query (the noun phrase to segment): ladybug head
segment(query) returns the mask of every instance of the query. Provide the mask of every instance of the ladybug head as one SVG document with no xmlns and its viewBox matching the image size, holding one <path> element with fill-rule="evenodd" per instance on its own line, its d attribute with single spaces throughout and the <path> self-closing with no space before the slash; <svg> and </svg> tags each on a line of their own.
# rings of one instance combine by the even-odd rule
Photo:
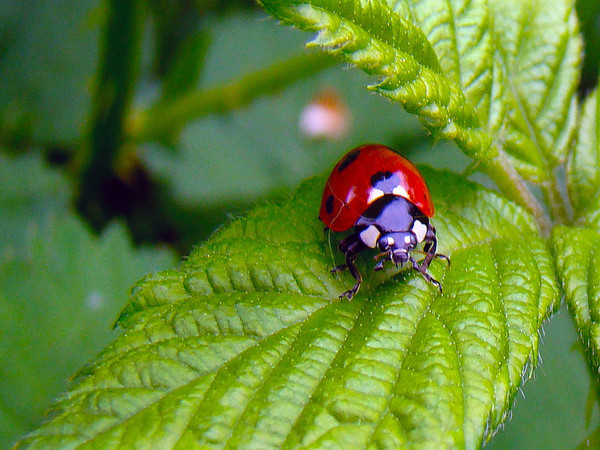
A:
<svg viewBox="0 0 600 450">
<path fill-rule="evenodd" d="M 409 252 L 417 246 L 417 239 L 414 233 L 407 231 L 402 232 L 393 232 L 382 235 L 378 241 L 378 247 L 383 253 L 387 254 L 392 261 L 397 265 L 402 265 L 407 262 L 410 258 Z"/>
</svg>

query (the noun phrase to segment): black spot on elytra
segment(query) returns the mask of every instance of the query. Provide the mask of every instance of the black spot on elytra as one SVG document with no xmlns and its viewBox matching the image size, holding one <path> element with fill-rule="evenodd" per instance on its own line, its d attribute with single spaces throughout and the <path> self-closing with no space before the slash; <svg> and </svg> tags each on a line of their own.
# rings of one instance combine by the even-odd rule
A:
<svg viewBox="0 0 600 450">
<path fill-rule="evenodd" d="M 348 154 L 346 156 L 341 162 L 338 168 L 338 172 L 341 172 L 348 167 L 351 163 L 357 159 L 360 153 L 360 149 L 356 149 Z"/>
<path fill-rule="evenodd" d="M 333 210 L 334 197 L 330 194 L 327 198 L 325 202 L 325 207 L 327 214 L 332 214 Z"/>
<path fill-rule="evenodd" d="M 372 176 L 370 180 L 371 186 L 375 186 L 379 183 L 392 177 L 393 176 L 393 172 L 387 171 L 383 172 L 378 172 L 373 175 Z"/>
</svg>

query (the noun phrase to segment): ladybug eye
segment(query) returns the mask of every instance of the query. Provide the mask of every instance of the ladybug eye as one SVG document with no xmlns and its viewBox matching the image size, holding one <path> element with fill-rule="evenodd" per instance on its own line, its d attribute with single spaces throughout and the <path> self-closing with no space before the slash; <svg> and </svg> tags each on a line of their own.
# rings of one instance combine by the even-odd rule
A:
<svg viewBox="0 0 600 450">
<path fill-rule="evenodd" d="M 381 251 L 385 251 L 389 249 L 394 243 L 395 242 L 393 237 L 389 236 L 383 236 L 379 239 L 378 244 L 379 248 Z"/>
</svg>

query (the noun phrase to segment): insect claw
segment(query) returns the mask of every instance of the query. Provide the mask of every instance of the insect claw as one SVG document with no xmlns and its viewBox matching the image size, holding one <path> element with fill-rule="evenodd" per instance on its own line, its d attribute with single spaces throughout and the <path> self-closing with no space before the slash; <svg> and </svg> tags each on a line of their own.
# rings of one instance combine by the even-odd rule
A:
<svg viewBox="0 0 600 450">
<path fill-rule="evenodd" d="M 351 300 L 358 291 L 360 287 L 360 283 L 356 283 L 353 287 L 353 288 L 340 294 L 338 298 L 341 299 L 347 298 L 347 300 Z"/>
<path fill-rule="evenodd" d="M 332 274 L 336 274 L 341 272 L 345 270 L 347 268 L 347 264 L 344 263 L 330 270 L 330 271 Z"/>
<path fill-rule="evenodd" d="M 449 268 L 451 266 L 451 262 L 450 258 L 446 255 L 442 254 L 435 254 L 434 256 L 435 258 L 445 260 L 447 263 Z"/>
</svg>

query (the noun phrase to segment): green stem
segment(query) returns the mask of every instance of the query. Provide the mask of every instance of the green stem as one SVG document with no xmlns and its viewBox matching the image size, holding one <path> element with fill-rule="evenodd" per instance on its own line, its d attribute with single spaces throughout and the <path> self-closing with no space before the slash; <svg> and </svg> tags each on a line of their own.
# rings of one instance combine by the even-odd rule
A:
<svg viewBox="0 0 600 450">
<path fill-rule="evenodd" d="M 559 224 L 565 224 L 568 220 L 568 216 L 564 200 L 560 193 L 557 184 L 556 176 L 552 176 L 549 181 L 541 184 L 541 188 L 545 197 L 546 203 L 550 208 L 550 214 L 554 223 Z"/>
<path fill-rule="evenodd" d="M 92 103 L 92 107 L 89 142 L 83 149 L 75 163 L 75 170 L 80 172 L 81 185 L 78 201 L 78 207 L 95 228 L 101 228 L 110 217 L 106 217 L 107 201 L 103 196 L 107 182 L 114 174 L 116 162 L 123 143 L 125 121 L 133 95 L 138 72 L 144 19 L 144 2 L 140 0 L 108 0 L 107 5 L 106 22 L 103 36 L 98 77 Z"/>
<path fill-rule="evenodd" d="M 522 178 L 511 163 L 504 152 L 500 149 L 497 156 L 488 162 L 484 164 L 484 170 L 492 179 L 503 193 L 517 203 L 526 208 L 534 215 L 541 231 L 544 235 L 548 235 L 551 229 L 551 221 L 547 214 Z"/>
<path fill-rule="evenodd" d="M 221 113 L 245 106 L 258 97 L 274 94 L 297 81 L 333 65 L 339 62 L 329 55 L 321 52 L 310 53 L 302 52 L 302 54 L 283 61 L 277 62 L 266 68 L 246 75 L 239 79 L 226 84 L 205 90 L 190 91 L 176 98 L 169 103 L 161 102 L 149 110 L 141 113 L 131 124 L 129 136 L 133 141 L 142 142 L 171 136 L 191 121 L 212 113 Z"/>
</svg>

